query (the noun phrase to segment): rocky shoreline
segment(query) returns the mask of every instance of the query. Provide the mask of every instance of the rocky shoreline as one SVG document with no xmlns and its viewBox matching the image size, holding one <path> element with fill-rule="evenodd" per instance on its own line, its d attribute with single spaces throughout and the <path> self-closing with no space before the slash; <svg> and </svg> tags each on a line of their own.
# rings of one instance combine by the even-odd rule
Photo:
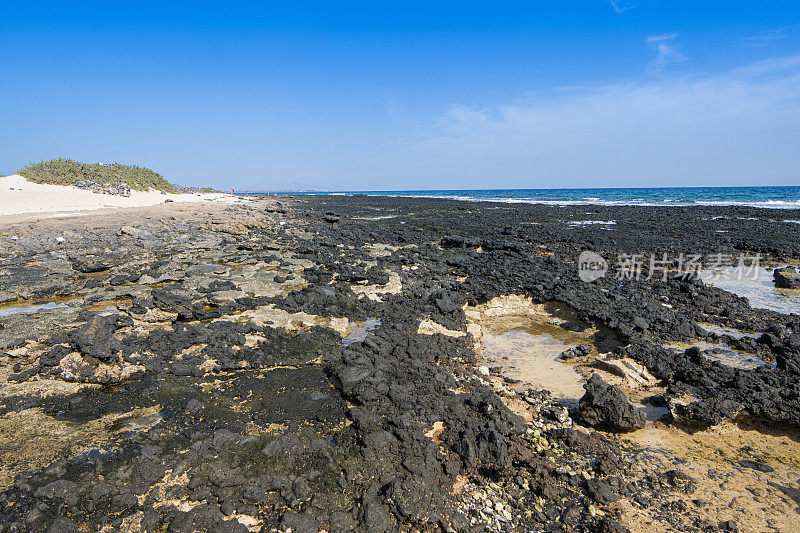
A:
<svg viewBox="0 0 800 533">
<path fill-rule="evenodd" d="M 800 261 L 800 224 L 785 223 L 786 211 L 736 207 L 673 208 L 517 205 L 366 196 L 266 197 L 235 205 L 167 205 L 70 218 L 0 225 L 0 531 L 564 531 L 797 531 L 800 500 L 800 316 L 749 307 L 747 300 L 685 276 L 622 280 L 610 275 L 587 284 L 578 278 L 577 255 L 587 248 L 608 259 L 623 254 L 758 254 L 777 265 Z M 542 389 L 517 359 L 502 357 L 503 340 L 520 350 L 543 335 L 566 352 L 559 360 L 588 392 L 578 403 Z M 725 347 L 751 358 L 747 368 L 722 364 L 697 343 Z M 500 346 L 498 359 L 489 361 L 490 346 Z M 531 338 L 502 336 L 527 329 Z"/>
</svg>

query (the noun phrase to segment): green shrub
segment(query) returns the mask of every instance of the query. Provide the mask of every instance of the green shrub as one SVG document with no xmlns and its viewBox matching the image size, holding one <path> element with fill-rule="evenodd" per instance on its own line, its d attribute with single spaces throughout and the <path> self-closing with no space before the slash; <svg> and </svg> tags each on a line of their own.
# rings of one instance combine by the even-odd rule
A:
<svg viewBox="0 0 800 533">
<path fill-rule="evenodd" d="M 178 192 L 176 188 L 168 182 L 159 174 L 149 169 L 116 163 L 110 164 L 87 164 L 67 159 L 58 158 L 31 164 L 20 170 L 16 173 L 35 183 L 63 185 L 73 185 L 82 180 L 95 182 L 102 186 L 106 184 L 112 185 L 124 183 L 134 190 L 145 191 L 149 189 L 154 189 L 171 193 Z"/>
</svg>

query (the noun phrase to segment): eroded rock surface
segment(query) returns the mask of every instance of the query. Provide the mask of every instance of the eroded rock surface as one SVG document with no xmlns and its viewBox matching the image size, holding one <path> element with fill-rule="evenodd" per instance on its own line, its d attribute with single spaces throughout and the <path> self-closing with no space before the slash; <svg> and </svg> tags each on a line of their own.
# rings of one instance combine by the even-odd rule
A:
<svg viewBox="0 0 800 533">
<path fill-rule="evenodd" d="M 623 531 L 629 529 L 796 531 L 797 485 L 792 429 L 800 425 L 800 318 L 750 307 L 745 299 L 686 278 L 579 281 L 574 260 L 586 245 L 610 260 L 616 253 L 661 253 L 666 247 L 691 254 L 756 250 L 783 261 L 800 257 L 800 226 L 776 227 L 777 212 L 747 208 L 690 208 L 558 207 L 353 196 L 256 199 L 236 206 L 170 206 L 126 211 L 124 228 L 118 213 L 0 225 L 0 325 L 0 531 L 395 531 Z M 622 438 L 583 427 L 592 415 L 510 375 L 511 356 L 488 365 L 481 358 L 481 336 L 517 330 L 534 320 L 528 335 L 546 335 L 576 348 L 552 365 L 570 364 L 578 384 L 590 372 L 602 373 L 609 386 L 590 380 L 596 421 L 631 431 Z M 726 366 L 692 349 L 673 351 L 664 345 L 701 342 L 725 345 L 765 363 L 753 369 Z M 714 428 L 740 424 L 745 417 L 759 425 L 737 441 L 716 438 Z M 676 415 L 642 426 L 638 403 Z M 753 446 L 776 423 L 790 435 L 766 442 L 779 451 Z M 618 222 L 611 228 L 569 224 L 588 217 Z M 744 496 L 731 496 L 719 483 L 734 480 Z M 682 446 L 686 426 L 705 440 Z M 750 491 L 745 475 L 752 470 L 759 478 Z M 737 337 L 724 333 L 735 329 L 753 333 Z"/>
</svg>

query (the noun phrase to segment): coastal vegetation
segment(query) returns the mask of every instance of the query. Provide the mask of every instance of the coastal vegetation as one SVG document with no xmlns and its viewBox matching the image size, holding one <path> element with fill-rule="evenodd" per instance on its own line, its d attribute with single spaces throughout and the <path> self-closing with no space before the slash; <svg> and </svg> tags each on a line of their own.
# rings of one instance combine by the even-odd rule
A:
<svg viewBox="0 0 800 533">
<path fill-rule="evenodd" d="M 151 189 L 172 193 L 178 192 L 175 186 L 170 183 L 159 174 L 152 170 L 134 165 L 126 165 L 118 163 L 105 164 L 97 163 L 93 164 L 83 163 L 69 159 L 59 158 L 31 164 L 21 169 L 16 173 L 29 180 L 40 184 L 75 185 L 81 181 L 95 182 L 100 185 L 111 185 L 126 184 L 133 190 L 145 191 Z"/>
</svg>

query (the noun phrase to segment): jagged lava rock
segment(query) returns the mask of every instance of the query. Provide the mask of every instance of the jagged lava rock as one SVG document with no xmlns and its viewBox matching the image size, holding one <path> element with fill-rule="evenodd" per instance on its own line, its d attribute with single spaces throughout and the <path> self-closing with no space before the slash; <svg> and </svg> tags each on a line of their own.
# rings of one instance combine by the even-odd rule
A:
<svg viewBox="0 0 800 533">
<path fill-rule="evenodd" d="M 581 415 L 586 423 L 593 427 L 600 427 L 616 431 L 629 431 L 643 428 L 645 424 L 645 416 L 641 411 L 634 407 L 622 391 L 617 387 L 606 383 L 598 374 L 594 374 L 584 386 L 586 392 L 579 402 Z"/>
</svg>

